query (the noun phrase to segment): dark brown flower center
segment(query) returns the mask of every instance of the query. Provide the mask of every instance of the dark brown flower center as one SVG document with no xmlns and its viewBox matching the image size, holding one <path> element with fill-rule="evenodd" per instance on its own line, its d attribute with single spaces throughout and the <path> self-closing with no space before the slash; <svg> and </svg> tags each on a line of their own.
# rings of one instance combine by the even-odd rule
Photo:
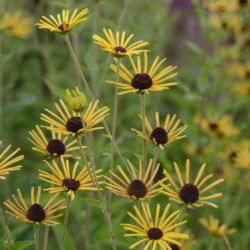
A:
<svg viewBox="0 0 250 250">
<path fill-rule="evenodd" d="M 137 179 L 135 180 L 133 180 L 129 185 L 127 189 L 127 194 L 130 196 L 135 196 L 137 199 L 142 198 L 146 195 L 147 191 L 146 185 L 141 181 Z"/>
<path fill-rule="evenodd" d="M 63 32 L 67 31 L 69 25 L 66 23 L 64 25 L 62 24 L 58 26 L 58 30 L 59 29 Z M 66 26 L 66 29 L 63 28 Z"/>
<path fill-rule="evenodd" d="M 229 160 L 233 163 L 234 163 L 237 156 L 237 153 L 234 151 L 232 151 L 229 156 Z"/>
<path fill-rule="evenodd" d="M 154 240 L 158 240 L 162 238 L 163 234 L 162 230 L 158 228 L 150 228 L 147 233 L 149 239 Z"/>
<path fill-rule="evenodd" d="M 46 215 L 44 209 L 38 204 L 34 204 L 30 206 L 27 212 L 27 217 L 30 221 L 37 222 L 41 222 L 45 219 Z"/>
<path fill-rule="evenodd" d="M 132 80 L 132 81 L 131 85 L 136 89 L 143 90 L 147 89 L 151 87 L 153 83 L 151 78 L 148 74 L 144 73 L 139 73 L 141 74 L 136 74 Z"/>
<path fill-rule="evenodd" d="M 168 139 L 168 135 L 165 129 L 164 129 L 160 127 L 156 127 L 152 132 L 150 136 L 151 141 L 152 140 L 154 139 L 156 141 L 157 145 L 162 144 L 163 146 L 166 142 L 167 144 Z"/>
<path fill-rule="evenodd" d="M 72 133 L 77 133 L 79 130 L 83 128 L 83 125 L 80 117 L 72 117 L 67 121 L 66 126 L 67 131 L 74 132 Z"/>
<path fill-rule="evenodd" d="M 127 51 L 124 47 L 118 46 L 116 48 L 115 46 L 115 51 L 118 53 L 126 53 Z"/>
<path fill-rule="evenodd" d="M 171 244 L 169 245 L 172 250 L 179 250 L 180 249 L 178 245 L 174 244 Z"/>
<path fill-rule="evenodd" d="M 189 184 L 185 184 L 180 190 L 179 195 L 180 199 L 186 203 L 194 203 L 198 201 L 199 197 L 199 192 L 198 188 L 194 185 L 190 183 Z"/>
<path fill-rule="evenodd" d="M 210 122 L 209 124 L 209 128 L 212 130 L 217 130 L 218 128 L 218 124 L 215 122 Z"/>
<path fill-rule="evenodd" d="M 247 4 L 248 4 L 248 0 L 239 0 L 239 4 L 243 6 Z"/>
<path fill-rule="evenodd" d="M 78 180 L 72 179 L 64 179 L 63 182 L 63 186 L 67 187 L 68 190 L 72 190 L 74 191 L 78 189 L 80 185 L 80 182 Z"/>
<path fill-rule="evenodd" d="M 60 140 L 56 139 L 52 139 L 51 142 L 50 140 L 47 146 L 47 151 L 52 155 L 56 154 L 58 156 L 63 155 L 65 152 L 65 147 L 64 143 Z"/>
</svg>

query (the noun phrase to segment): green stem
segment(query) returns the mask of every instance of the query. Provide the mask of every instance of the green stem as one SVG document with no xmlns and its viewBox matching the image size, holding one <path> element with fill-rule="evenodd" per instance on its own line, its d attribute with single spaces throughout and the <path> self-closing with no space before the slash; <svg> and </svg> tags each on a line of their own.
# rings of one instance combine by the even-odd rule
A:
<svg viewBox="0 0 250 250">
<path fill-rule="evenodd" d="M 39 250 L 40 245 L 39 238 L 40 230 L 39 225 L 34 224 L 34 234 L 35 246 L 35 250 Z"/>
<path fill-rule="evenodd" d="M 82 160 L 85 161 L 89 174 L 94 185 L 97 189 L 98 197 L 100 201 L 101 208 L 104 215 L 105 221 L 108 227 L 109 232 L 111 241 L 112 250 L 116 250 L 117 248 L 116 249 L 115 235 L 114 235 L 112 226 L 111 217 L 108 211 L 107 206 L 107 201 L 105 197 L 102 193 L 96 178 L 94 165 L 93 160 L 91 155 L 90 146 L 90 145 L 87 134 L 85 137 L 87 149 L 86 149 L 88 157 L 86 155 L 84 151 L 82 145 L 81 138 L 82 137 L 78 136 L 78 143 L 80 148 L 80 152 Z M 91 164 L 89 167 L 89 163 Z"/>
<path fill-rule="evenodd" d="M 152 176 L 155 170 L 157 162 L 159 150 L 159 147 L 155 146 L 154 148 L 153 163 L 151 171 L 151 176 Z"/>
<path fill-rule="evenodd" d="M 65 40 L 76 68 L 84 85 L 89 93 L 90 96 L 93 101 L 96 101 L 96 99 L 93 94 L 82 71 L 79 63 L 75 54 L 68 35 L 65 35 L 64 38 Z M 129 170 L 129 168 L 126 161 L 120 151 L 116 143 L 114 141 L 114 146 L 118 154 L 118 155 L 128 170 Z M 103 124 L 107 134 L 111 141 L 112 137 L 112 136 L 107 124 L 105 120 L 103 120 Z M 82 89 L 80 85 L 79 87 L 81 89 Z M 99 109 L 98 105 L 97 108 Z"/>
<path fill-rule="evenodd" d="M 210 245 L 208 250 L 214 250 L 214 246 L 216 242 L 215 239 L 213 239 Z"/>
<path fill-rule="evenodd" d="M 146 134 L 145 117 L 145 99 L 144 94 L 140 94 L 140 107 L 142 122 L 142 130 L 143 134 Z M 144 138 L 143 143 L 143 171 L 145 174 L 146 169 L 147 159 L 147 142 Z"/>
<path fill-rule="evenodd" d="M 116 85 L 115 88 L 114 100 L 113 111 L 112 128 L 111 146 L 110 161 L 110 171 L 113 171 L 114 165 L 114 154 L 116 133 L 117 118 L 118 106 L 118 89 Z M 119 58 L 117 61 L 116 82 L 119 82 L 120 61 L 120 59 Z M 109 191 L 108 200 L 108 208 L 110 212 L 112 200 L 112 193 L 113 192 Z"/>
<path fill-rule="evenodd" d="M 67 228 L 69 215 L 70 205 L 71 196 L 69 194 L 67 197 L 66 208 L 64 220 L 63 230 L 62 237 L 61 246 L 61 250 L 64 250 L 64 245 L 66 232 Z"/>
<path fill-rule="evenodd" d="M 225 243 L 228 250 L 232 250 L 232 247 L 230 242 L 227 236 L 225 235 L 223 235 L 223 238 Z"/>
<path fill-rule="evenodd" d="M 12 246 L 14 244 L 14 240 L 8 226 L 5 221 L 3 213 L 1 207 L 0 208 L 0 219 L 4 232 L 6 238 L 8 243 L 8 246 Z"/>
<path fill-rule="evenodd" d="M 46 250 L 47 248 L 48 242 L 49 230 L 49 226 L 46 226 L 45 229 L 44 235 L 43 250 Z"/>
</svg>

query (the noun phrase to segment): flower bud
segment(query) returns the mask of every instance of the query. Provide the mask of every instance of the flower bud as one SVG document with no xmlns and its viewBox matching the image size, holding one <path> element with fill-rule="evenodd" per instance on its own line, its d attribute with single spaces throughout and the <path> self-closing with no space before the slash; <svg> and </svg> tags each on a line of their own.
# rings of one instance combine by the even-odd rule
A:
<svg viewBox="0 0 250 250">
<path fill-rule="evenodd" d="M 84 94 L 76 87 L 75 89 L 71 91 L 68 89 L 67 88 L 65 97 L 66 101 L 71 108 L 75 111 L 82 111 L 87 105 L 87 100 Z"/>
</svg>

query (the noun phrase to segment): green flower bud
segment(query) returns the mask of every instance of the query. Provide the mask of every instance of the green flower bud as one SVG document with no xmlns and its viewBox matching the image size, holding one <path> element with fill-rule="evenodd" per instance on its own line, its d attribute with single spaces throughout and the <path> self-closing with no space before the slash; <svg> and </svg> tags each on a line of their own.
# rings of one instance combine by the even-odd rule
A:
<svg viewBox="0 0 250 250">
<path fill-rule="evenodd" d="M 87 105 L 87 100 L 85 96 L 78 88 L 79 87 L 75 87 L 75 89 L 71 91 L 68 89 L 67 88 L 65 97 L 66 101 L 71 108 L 75 111 L 82 111 Z"/>
</svg>

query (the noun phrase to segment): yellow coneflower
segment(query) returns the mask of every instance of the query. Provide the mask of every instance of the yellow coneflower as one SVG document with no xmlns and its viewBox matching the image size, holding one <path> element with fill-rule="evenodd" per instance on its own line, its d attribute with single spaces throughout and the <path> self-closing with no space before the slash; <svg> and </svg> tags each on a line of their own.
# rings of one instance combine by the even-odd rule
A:
<svg viewBox="0 0 250 250">
<path fill-rule="evenodd" d="M 201 166 L 195 179 L 193 182 L 190 179 L 190 161 L 187 159 L 185 167 L 185 179 L 183 180 L 179 167 L 175 162 L 174 166 L 180 185 L 177 185 L 169 173 L 164 169 L 164 173 L 172 186 L 170 187 L 166 186 L 165 184 L 161 184 L 164 188 L 162 192 L 171 198 L 170 199 L 178 203 L 185 204 L 189 207 L 196 206 L 194 207 L 199 207 L 204 205 L 208 205 L 217 208 L 218 206 L 213 203 L 207 201 L 222 196 L 222 193 L 218 193 L 206 196 L 205 197 L 205 193 L 212 188 L 218 185 L 224 181 L 222 178 L 215 181 L 208 185 L 209 186 L 204 187 L 204 185 L 207 181 L 213 177 L 213 174 L 210 174 L 203 178 L 202 178 L 206 165 L 205 163 Z"/>
<path fill-rule="evenodd" d="M 19 199 L 17 199 L 15 195 L 12 195 L 13 199 L 13 203 L 9 198 L 3 203 L 8 209 L 7 213 L 11 215 L 22 222 L 40 224 L 44 224 L 49 226 L 53 226 L 59 223 L 54 220 L 64 215 L 62 214 L 58 214 L 59 211 L 65 209 L 64 200 L 61 200 L 55 203 L 55 200 L 58 194 L 52 196 L 44 206 L 40 203 L 42 189 L 39 185 L 36 198 L 35 197 L 35 190 L 33 186 L 31 189 L 31 200 L 30 205 L 27 205 L 20 190 L 21 189 L 17 189 Z"/>
<path fill-rule="evenodd" d="M 126 33 L 125 31 L 121 32 L 117 31 L 114 35 L 111 29 L 105 29 L 104 27 L 103 32 L 106 38 L 106 40 L 96 34 L 92 37 L 95 43 L 103 47 L 103 50 L 113 54 L 116 57 L 123 57 L 128 55 L 139 54 L 144 51 L 142 48 L 150 44 L 141 40 L 133 43 L 129 44 L 134 35 L 135 34 L 132 34 L 126 38 Z"/>
<path fill-rule="evenodd" d="M 184 233 L 176 232 L 175 233 L 175 229 L 187 222 L 185 221 L 180 221 L 180 210 L 176 211 L 168 215 L 171 205 L 169 204 L 165 207 L 164 211 L 160 217 L 160 206 L 158 203 L 156 207 L 155 217 L 153 217 L 148 203 L 142 203 L 142 213 L 137 206 L 134 206 L 135 214 L 128 212 L 128 215 L 135 221 L 136 225 L 130 224 L 122 224 L 125 230 L 130 232 L 124 235 L 127 237 L 137 237 L 142 238 L 128 248 L 132 249 L 141 244 L 145 244 L 144 250 L 153 250 L 157 249 L 166 250 L 170 250 L 172 249 L 170 245 L 174 244 L 181 247 L 179 240 L 184 239 L 188 239 L 188 235 Z"/>
<path fill-rule="evenodd" d="M 247 82 L 235 83 L 237 84 L 232 87 L 233 89 L 233 93 L 234 93 L 239 96 L 250 96 L 250 86 L 249 82 L 245 81 Z"/>
<path fill-rule="evenodd" d="M 172 73 L 177 67 L 170 66 L 166 67 L 162 70 L 158 71 L 159 68 L 166 59 L 164 59 L 159 62 L 159 57 L 156 58 L 149 69 L 148 66 L 148 56 L 147 52 L 144 52 L 144 60 L 141 55 L 137 56 L 137 60 L 136 63 L 132 57 L 133 56 L 129 56 L 130 62 L 132 66 L 134 72 L 132 74 L 121 62 L 120 65 L 119 74 L 121 78 L 125 80 L 125 82 L 107 81 L 105 82 L 116 85 L 120 91 L 119 94 L 136 93 L 148 93 L 152 91 L 161 91 L 165 89 L 169 89 L 172 86 L 178 85 L 176 82 L 170 82 L 168 81 L 177 75 L 177 73 Z M 116 72 L 118 71 L 117 65 L 111 64 L 111 69 Z M 142 64 L 142 60 L 144 61 L 144 65 Z"/>
<path fill-rule="evenodd" d="M 94 102 L 90 102 L 88 106 L 83 114 L 81 112 L 69 111 L 63 100 L 59 99 L 59 104 L 56 103 L 54 104 L 57 111 L 57 114 L 47 109 L 44 110 L 48 113 L 46 114 L 41 114 L 41 119 L 50 125 L 45 127 L 49 130 L 59 133 L 70 135 L 73 135 L 81 133 L 85 133 L 102 129 L 104 128 L 95 126 L 102 121 L 108 114 L 109 108 L 105 106 L 99 109 L 97 108 L 99 101 L 98 99 Z"/>
<path fill-rule="evenodd" d="M 248 141 L 243 141 L 242 144 L 242 148 L 238 151 L 236 156 L 235 159 L 235 164 L 243 168 L 250 169 L 250 142 Z"/>
<path fill-rule="evenodd" d="M 228 4 L 228 0 L 206 0 L 205 2 L 205 6 L 211 11 L 215 12 L 219 14 L 227 13 L 231 13 L 236 11 L 238 6 L 237 0 L 231 0 L 230 3 L 231 4 Z"/>
<path fill-rule="evenodd" d="M 74 166 L 70 166 L 69 161 L 61 157 L 61 162 L 62 170 L 56 161 L 50 163 L 46 161 L 44 162 L 47 164 L 51 171 L 50 173 L 40 170 L 39 171 L 39 178 L 53 185 L 53 187 L 48 188 L 44 189 L 52 193 L 68 192 L 68 194 L 71 198 L 73 200 L 75 196 L 75 192 L 79 191 L 88 190 L 97 190 L 97 189 L 92 182 L 91 176 L 89 174 L 87 167 L 83 167 L 81 171 L 77 172 L 79 165 L 79 161 L 75 162 Z M 100 173 L 103 171 L 101 169 L 95 171 L 96 177 L 97 179 L 101 177 Z M 98 183 L 99 184 L 103 183 L 100 180 Z"/>
<path fill-rule="evenodd" d="M 19 170 L 23 167 L 20 165 L 16 165 L 16 163 L 24 159 L 24 155 L 15 156 L 17 155 L 17 154 L 20 150 L 20 148 L 17 148 L 14 152 L 10 152 L 12 145 L 8 145 L 6 148 L 0 151 L 0 179 L 6 179 L 5 175 L 6 175 L 13 171 Z M 2 142 L 0 140 L 0 147 L 2 146 Z"/>
<path fill-rule="evenodd" d="M 152 197 L 157 195 L 162 188 L 159 183 L 164 181 L 168 178 L 163 178 L 163 179 L 154 183 L 155 178 L 157 173 L 159 169 L 159 165 L 158 163 L 154 171 L 151 176 L 153 164 L 153 160 L 151 159 L 148 164 L 145 174 L 144 175 L 142 167 L 142 163 L 143 162 L 139 161 L 139 172 L 137 173 L 133 164 L 129 161 L 127 161 L 130 172 L 130 176 L 128 176 L 122 168 L 118 166 L 119 175 L 111 171 L 110 173 L 112 177 L 105 177 L 107 181 L 107 188 L 117 195 L 129 198 L 138 199 L 144 199 Z"/>
<path fill-rule="evenodd" d="M 70 17 L 69 10 L 62 10 L 62 14 L 57 14 L 55 19 L 54 15 L 50 15 L 50 19 L 44 16 L 42 16 L 42 17 L 36 25 L 41 29 L 47 29 L 51 31 L 52 32 L 58 32 L 64 34 L 72 30 L 75 26 L 84 21 L 87 20 L 86 16 L 89 12 L 87 8 L 85 8 L 85 9 L 78 13 L 78 9 L 75 9 L 71 16 Z"/>
<path fill-rule="evenodd" d="M 26 17 L 21 11 L 17 11 L 12 13 L 10 12 L 8 12 L 4 13 L 4 14 L 0 21 L 0 31 L 2 31 L 4 35 L 16 37 L 24 39 L 25 38 L 31 33 L 32 27 L 32 20 L 28 17 Z"/>
<path fill-rule="evenodd" d="M 220 155 L 220 158 L 226 162 L 227 163 L 234 164 L 238 153 L 239 152 L 241 147 L 240 144 L 241 143 L 231 143 L 227 145 L 226 146 L 224 150 Z"/>
<path fill-rule="evenodd" d="M 233 234 L 237 231 L 234 229 L 229 229 L 227 225 L 225 224 L 220 224 L 218 218 L 217 220 L 214 216 L 210 216 L 207 218 L 201 218 L 199 221 L 202 226 L 212 235 L 216 237 L 223 237 L 224 235 L 228 235 Z"/>
<path fill-rule="evenodd" d="M 229 115 L 225 115 L 220 117 L 211 117 L 207 118 L 200 115 L 198 115 L 195 119 L 195 123 L 205 132 L 206 132 L 211 135 L 216 137 L 218 139 L 222 139 L 228 137 L 235 136 L 238 132 L 238 128 L 234 126 L 233 121 L 233 117 Z"/>
<path fill-rule="evenodd" d="M 136 132 L 138 136 L 152 143 L 156 146 L 161 148 L 162 149 L 169 144 L 176 140 L 178 140 L 186 136 L 182 134 L 187 127 L 187 125 L 184 125 L 180 127 L 178 127 L 181 121 L 180 119 L 176 120 L 176 115 L 173 115 L 172 117 L 168 114 L 166 117 L 165 122 L 163 128 L 160 124 L 159 114 L 157 111 L 155 114 L 155 127 L 152 128 L 152 127 L 149 122 L 147 117 L 145 117 L 145 121 L 144 119 L 146 130 L 146 134 L 145 134 L 141 131 L 134 129 L 131 130 L 135 132 Z M 140 118 L 142 119 L 141 115 Z"/>
<path fill-rule="evenodd" d="M 32 148 L 33 150 L 38 152 L 42 154 L 43 156 L 47 158 L 54 157 L 59 157 L 61 156 L 69 158 L 79 158 L 79 156 L 73 155 L 74 151 L 78 151 L 79 153 L 79 147 L 77 144 L 77 139 L 76 139 L 69 141 L 69 137 L 65 136 L 60 133 L 51 132 L 51 138 L 48 140 L 45 135 L 40 126 L 36 125 L 36 130 L 33 130 L 29 131 L 30 138 L 29 136 L 28 140 L 34 145 Z"/>
</svg>

